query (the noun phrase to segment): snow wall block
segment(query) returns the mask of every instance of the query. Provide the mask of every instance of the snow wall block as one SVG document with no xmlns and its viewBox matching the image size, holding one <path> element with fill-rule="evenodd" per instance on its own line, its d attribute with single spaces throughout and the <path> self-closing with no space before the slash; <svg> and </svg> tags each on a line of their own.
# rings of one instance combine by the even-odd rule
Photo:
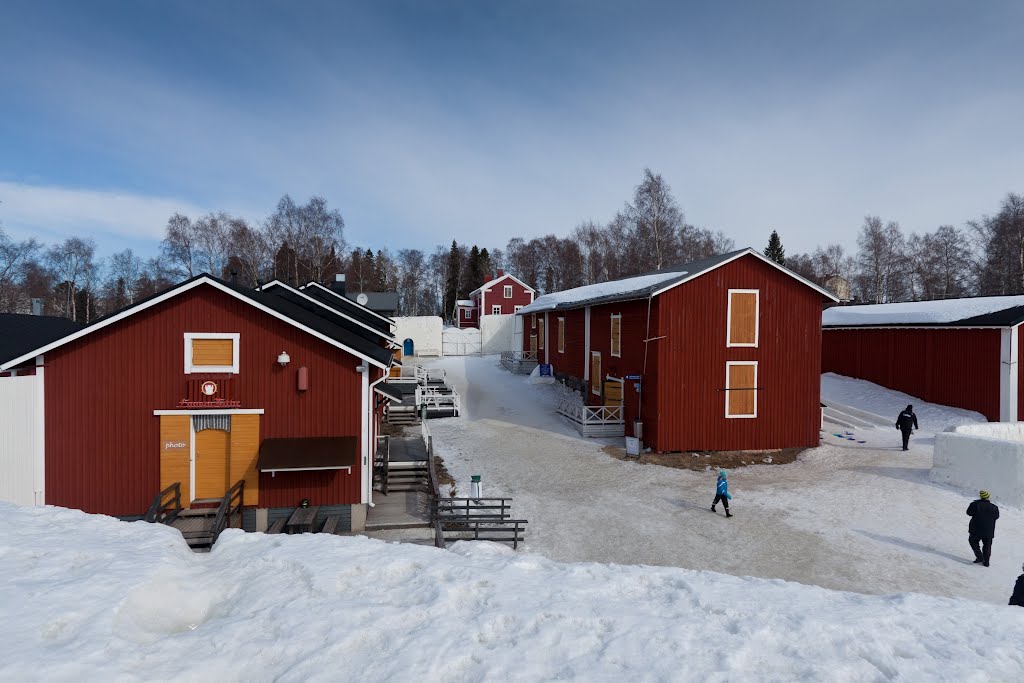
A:
<svg viewBox="0 0 1024 683">
<path fill-rule="evenodd" d="M 397 341 L 401 346 L 408 337 L 414 341 L 414 356 L 434 356 L 438 357 L 442 355 L 442 338 L 443 322 L 441 318 L 437 316 L 394 317 L 395 325 L 395 330 L 394 334 Z"/>
<path fill-rule="evenodd" d="M 989 423 L 970 424 L 958 426 L 953 430 L 955 433 L 993 438 L 1002 440 L 1024 442 L 1024 422 L 993 422 Z"/>
<path fill-rule="evenodd" d="M 996 504 L 1003 503 L 1019 507 L 1024 506 L 1024 441 L 1009 440 L 958 432 L 936 433 L 933 464 L 929 477 L 934 482 L 950 485 L 976 493 L 982 489 L 991 493 Z"/>
<path fill-rule="evenodd" d="M 516 328 L 516 315 L 486 315 L 481 317 L 480 321 L 481 343 L 481 353 L 485 355 L 494 354 L 499 354 L 505 351 L 514 350 L 513 344 Z"/>
</svg>

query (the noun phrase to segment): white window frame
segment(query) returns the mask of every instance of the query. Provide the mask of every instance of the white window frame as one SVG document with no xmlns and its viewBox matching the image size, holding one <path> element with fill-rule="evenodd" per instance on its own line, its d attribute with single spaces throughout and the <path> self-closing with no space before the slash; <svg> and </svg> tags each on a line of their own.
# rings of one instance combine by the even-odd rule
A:
<svg viewBox="0 0 1024 683">
<path fill-rule="evenodd" d="M 592 394 L 600 396 L 602 391 L 602 381 L 600 377 L 591 379 L 591 390 Z M 595 355 L 598 359 L 600 364 L 600 372 L 604 373 L 603 362 L 601 358 L 601 352 L 592 350 L 590 360 L 591 375 L 593 371 L 593 362 Z"/>
<path fill-rule="evenodd" d="M 492 305 L 491 310 L 491 315 L 500 315 L 502 314 L 501 309 L 501 305 Z"/>
<path fill-rule="evenodd" d="M 513 295 L 513 285 L 504 285 L 503 290 L 503 294 L 505 299 L 510 299 Z"/>
<path fill-rule="evenodd" d="M 186 333 L 184 335 L 184 374 L 221 373 L 239 374 L 239 351 L 240 333 Z M 232 339 L 233 353 L 232 366 L 197 366 L 192 364 L 192 342 L 196 339 Z"/>
<path fill-rule="evenodd" d="M 514 306 L 514 313 L 517 313 L 525 306 L 521 305 L 518 305 Z"/>
<path fill-rule="evenodd" d="M 565 344 L 565 317 L 557 317 L 557 337 L 558 353 L 564 354 Z"/>
<path fill-rule="evenodd" d="M 610 335 L 609 339 L 610 355 L 616 358 L 621 358 L 622 335 L 621 314 L 612 314 L 610 318 L 610 327 L 609 329 Z M 616 320 L 619 320 L 619 339 L 617 352 L 613 345 L 614 339 L 612 333 Z"/>
<path fill-rule="evenodd" d="M 758 361 L 726 361 L 726 382 L 725 401 L 725 417 L 728 419 L 756 419 L 758 411 L 758 393 L 757 386 L 759 370 L 758 369 Z M 729 411 L 729 400 L 731 388 L 729 384 L 730 378 L 730 370 L 732 366 L 743 366 L 741 365 L 754 366 L 754 395 L 753 414 L 732 415 Z"/>
<path fill-rule="evenodd" d="M 472 315 L 472 309 L 467 308 L 463 308 L 463 320 L 467 320 L 471 319 Z"/>
<path fill-rule="evenodd" d="M 759 343 L 760 313 L 760 298 L 758 289 L 728 289 L 728 295 L 727 318 L 727 348 L 757 348 Z M 755 334 L 753 343 L 733 343 L 731 340 L 731 322 L 732 318 L 731 313 L 734 293 L 739 294 L 755 294 Z"/>
</svg>

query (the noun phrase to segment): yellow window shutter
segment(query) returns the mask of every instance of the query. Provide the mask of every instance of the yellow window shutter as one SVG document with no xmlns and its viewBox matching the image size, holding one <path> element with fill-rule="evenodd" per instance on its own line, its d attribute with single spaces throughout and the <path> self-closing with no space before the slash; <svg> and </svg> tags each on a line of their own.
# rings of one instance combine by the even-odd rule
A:
<svg viewBox="0 0 1024 683">
<path fill-rule="evenodd" d="M 756 414 L 756 366 L 749 364 L 735 364 L 729 366 L 728 381 L 728 416 L 750 416 Z"/>
<path fill-rule="evenodd" d="M 757 346 L 758 310 L 758 293 L 754 291 L 729 291 L 729 332 L 728 345 Z"/>
<path fill-rule="evenodd" d="M 234 362 L 234 343 L 232 339 L 192 339 L 192 365 L 196 366 L 231 367 Z"/>
</svg>

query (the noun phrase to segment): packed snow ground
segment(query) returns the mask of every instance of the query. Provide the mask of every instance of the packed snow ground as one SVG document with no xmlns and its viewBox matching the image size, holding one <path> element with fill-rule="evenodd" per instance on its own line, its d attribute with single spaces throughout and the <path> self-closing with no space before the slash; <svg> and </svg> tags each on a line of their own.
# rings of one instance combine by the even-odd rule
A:
<svg viewBox="0 0 1024 683">
<path fill-rule="evenodd" d="M 192 554 L 175 529 L 52 508 L 20 508 L 0 503 L 0 643 L 0 680 L 437 681 L 639 680 L 708 681 L 1020 680 L 1024 675 L 1024 609 L 915 595 L 871 597 L 787 583 L 668 568 L 558 563 L 491 544 L 457 543 L 451 551 L 354 537 L 265 535 L 226 530 L 211 554 Z"/>
<path fill-rule="evenodd" d="M 607 441 L 582 438 L 554 412 L 565 387 L 530 384 L 527 378 L 505 372 L 494 357 L 449 357 L 426 362 L 430 367 L 443 367 L 463 397 L 463 417 L 430 421 L 437 449 L 465 495 L 471 474 L 482 475 L 485 495 L 513 496 L 515 516 L 528 519 L 527 550 L 558 560 L 664 565 L 794 581 L 829 588 L 875 594 L 914 592 L 970 598 L 1005 605 L 1024 558 L 1024 551 L 1016 541 L 1024 527 L 1022 510 L 1002 506 L 990 569 L 977 566 L 967 542 L 967 506 L 977 492 L 957 491 L 928 481 L 934 432 L 975 418 L 968 412 L 928 404 L 863 383 L 834 376 L 823 377 L 823 395 L 837 394 L 845 403 L 877 412 L 892 420 L 908 402 L 913 402 L 923 424 L 904 454 L 896 427 L 849 431 L 864 445 L 826 432 L 823 446 L 806 452 L 797 463 L 782 466 L 760 465 L 736 469 L 729 474 L 734 518 L 710 512 L 716 473 L 681 470 L 614 459 L 600 449 Z"/>
</svg>

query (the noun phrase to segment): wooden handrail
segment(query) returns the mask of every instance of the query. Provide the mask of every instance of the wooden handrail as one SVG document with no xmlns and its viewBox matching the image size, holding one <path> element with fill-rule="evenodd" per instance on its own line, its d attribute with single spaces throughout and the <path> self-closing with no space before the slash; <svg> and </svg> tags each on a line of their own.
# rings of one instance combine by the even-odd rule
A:
<svg viewBox="0 0 1024 683">
<path fill-rule="evenodd" d="M 180 482 L 175 482 L 159 493 L 154 497 L 153 501 L 144 518 L 145 522 L 169 524 L 174 521 L 182 510 L 180 486 Z M 168 494 L 172 494 L 170 499 L 165 502 L 165 498 Z M 168 514 L 168 508 L 172 509 Z"/>
<path fill-rule="evenodd" d="M 211 538 L 210 543 L 211 548 L 218 538 L 221 532 L 230 522 L 232 517 L 236 512 L 241 513 L 244 497 L 244 480 L 239 480 L 226 492 L 219 506 L 211 528 Z M 231 505 L 237 496 L 238 501 L 237 505 Z"/>
</svg>

